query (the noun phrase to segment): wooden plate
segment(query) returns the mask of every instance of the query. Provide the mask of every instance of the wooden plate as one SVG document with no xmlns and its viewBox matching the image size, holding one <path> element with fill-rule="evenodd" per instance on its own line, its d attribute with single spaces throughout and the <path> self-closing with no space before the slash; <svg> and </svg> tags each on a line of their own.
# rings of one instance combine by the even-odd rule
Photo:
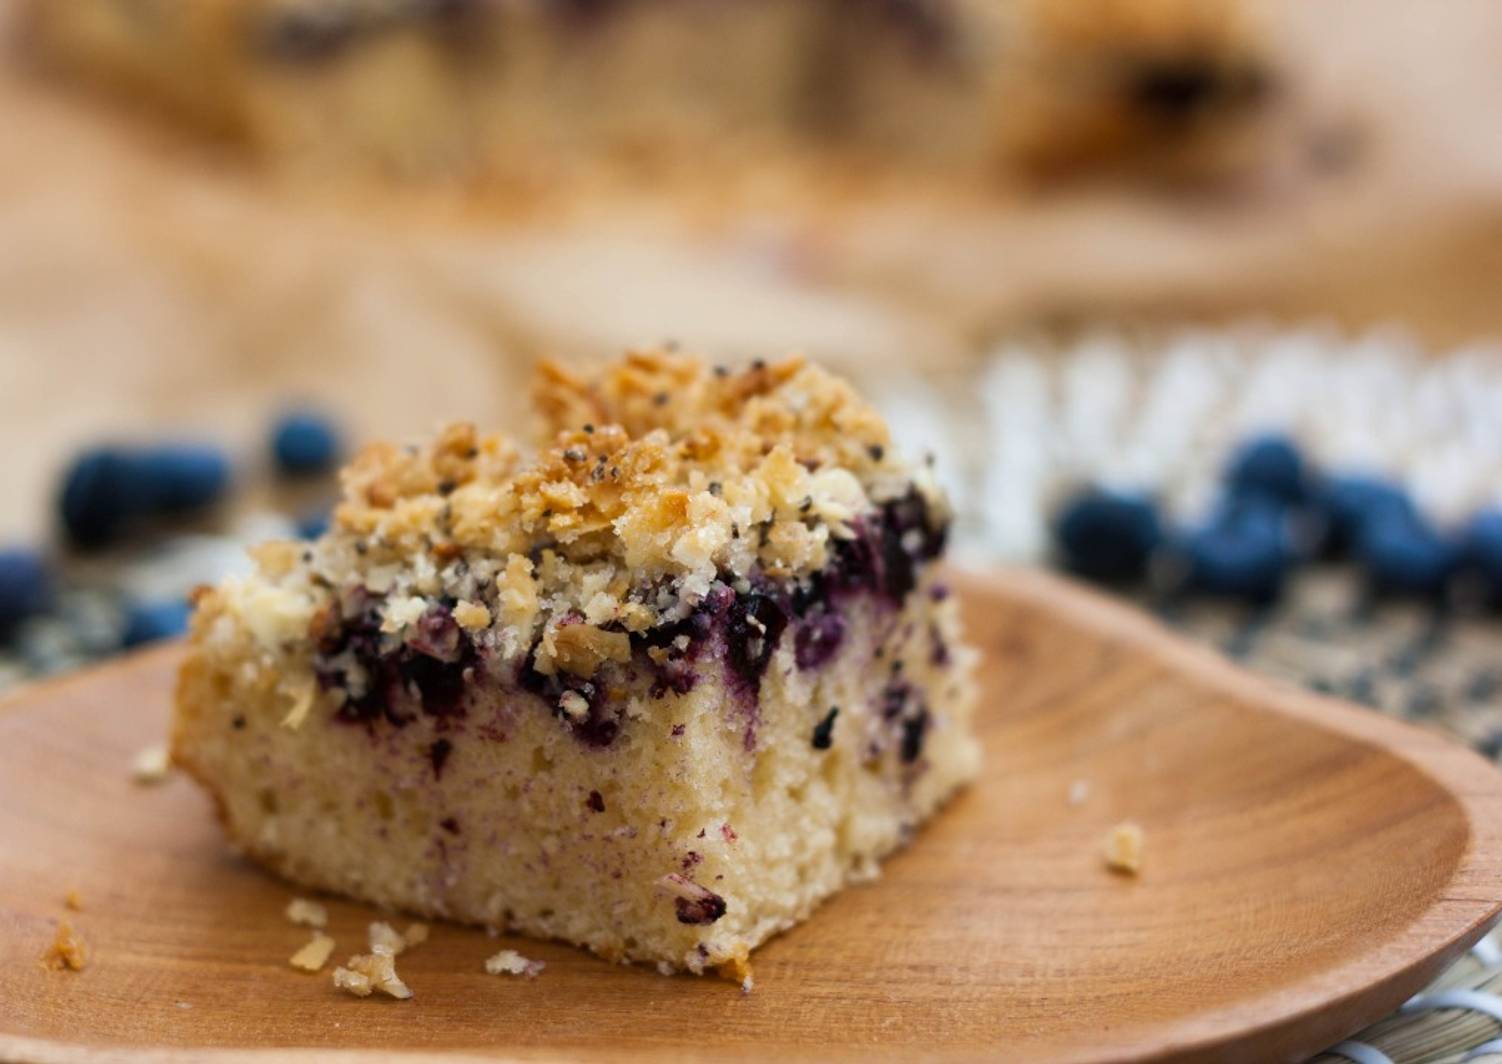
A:
<svg viewBox="0 0 1502 1064">
<path fill-rule="evenodd" d="M 0 714 L 0 1025 L 0 1056 L 42 1061 L 246 1058 L 261 1050 L 323 1061 L 357 1048 L 529 1059 L 978 1057 L 1012 1060 L 1284 1060 L 1315 1051 L 1392 1009 L 1484 931 L 1502 899 L 1502 778 L 1481 759 L 1433 734 L 1254 678 L 1170 636 L 1135 612 L 1043 574 L 1022 572 L 960 579 L 984 662 L 986 773 L 869 886 L 850 890 L 755 955 L 757 990 L 744 997 L 729 983 L 616 967 L 559 944 L 508 941 L 548 964 L 537 980 L 487 976 L 480 964 L 502 944 L 473 929 L 445 926 L 401 963 L 416 1000 L 353 999 L 285 963 L 307 936 L 280 914 L 293 890 L 226 851 L 204 798 L 183 779 L 143 790 L 128 780 L 133 753 L 162 735 L 177 652 L 171 648 L 20 693 Z M 48 971 L 36 962 L 73 887 L 85 905 L 72 918 L 94 953 L 83 973 Z M 1127 817 L 1146 827 L 1146 867 L 1136 880 L 1107 872 L 1099 854 L 1107 828 Z M 368 907 L 333 901 L 331 928 L 344 956 L 362 943 Z"/>
</svg>

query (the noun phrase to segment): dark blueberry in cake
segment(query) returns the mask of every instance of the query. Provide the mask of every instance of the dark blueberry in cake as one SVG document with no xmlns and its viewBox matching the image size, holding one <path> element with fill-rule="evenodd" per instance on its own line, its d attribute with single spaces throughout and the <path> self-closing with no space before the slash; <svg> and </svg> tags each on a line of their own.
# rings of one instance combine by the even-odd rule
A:
<svg viewBox="0 0 1502 1064">
<path fill-rule="evenodd" d="M 602 796 L 598 790 L 591 790 L 587 798 L 586 803 L 588 808 L 597 813 L 602 813 L 605 809 L 605 804 Z"/>
<path fill-rule="evenodd" d="M 822 720 L 818 723 L 814 729 L 811 742 L 814 749 L 823 750 L 829 749 L 832 744 L 832 736 L 834 724 L 839 711 L 838 706 L 833 706 Z"/>
<path fill-rule="evenodd" d="M 799 669 L 816 668 L 826 663 L 838 650 L 844 635 L 845 624 L 841 615 L 824 607 L 817 607 L 800 621 L 795 638 L 795 660 Z"/>
<path fill-rule="evenodd" d="M 925 706 L 915 717 L 903 721 L 900 754 L 903 763 L 910 764 L 917 760 L 922 752 L 930 720 L 929 712 Z"/>
<path fill-rule="evenodd" d="M 442 771 L 452 753 L 453 747 L 451 741 L 445 738 L 439 738 L 430 745 L 428 755 L 436 778 L 441 778 Z"/>
<path fill-rule="evenodd" d="M 681 924 L 700 925 L 713 924 L 726 913 L 726 903 L 721 896 L 704 888 L 693 885 L 703 897 L 679 897 L 674 899 L 677 919 Z"/>
<path fill-rule="evenodd" d="M 731 669 L 753 696 L 759 691 L 761 679 L 788 621 L 787 611 L 774 595 L 754 589 L 737 598 L 729 612 L 725 635 L 728 661 Z"/>
<path fill-rule="evenodd" d="M 896 719 L 903 715 L 912 693 L 911 685 L 905 681 L 893 680 L 886 685 L 881 692 L 878 710 L 883 719 L 890 720 Z"/>
<path fill-rule="evenodd" d="M 460 825 L 455 817 L 449 816 L 440 821 L 440 827 L 450 834 L 456 835 L 460 834 Z"/>
<path fill-rule="evenodd" d="M 929 632 L 930 638 L 930 661 L 933 665 L 942 667 L 948 665 L 951 659 L 949 648 L 937 624 L 931 624 Z"/>
</svg>

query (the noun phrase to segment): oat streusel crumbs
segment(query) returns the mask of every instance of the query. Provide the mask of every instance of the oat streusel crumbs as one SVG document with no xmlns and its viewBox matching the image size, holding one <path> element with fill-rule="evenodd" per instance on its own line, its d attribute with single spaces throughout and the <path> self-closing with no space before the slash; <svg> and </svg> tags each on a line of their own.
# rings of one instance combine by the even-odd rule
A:
<svg viewBox="0 0 1502 1064">
<path fill-rule="evenodd" d="M 1105 860 L 1108 867 L 1113 871 L 1135 876 L 1141 869 L 1145 836 L 1141 826 L 1133 822 L 1127 821 L 1113 826 L 1105 841 Z"/>
<path fill-rule="evenodd" d="M 351 957 L 345 966 L 337 967 L 333 973 L 334 985 L 357 996 L 367 997 L 376 989 L 394 998 L 406 1000 L 413 996 L 412 992 L 396 973 L 394 955 L 386 952 L 373 952 L 369 954 L 359 954 Z"/>
<path fill-rule="evenodd" d="M 292 923 L 312 928 L 323 928 L 327 926 L 328 916 L 326 907 L 320 903 L 299 897 L 291 899 L 285 909 L 285 916 Z"/>
<path fill-rule="evenodd" d="M 170 761 L 167 745 L 158 743 L 140 750 L 136 755 L 132 764 L 132 779 L 139 785 L 153 785 L 167 780 L 170 770 Z"/>
<path fill-rule="evenodd" d="M 80 971 L 87 965 L 88 953 L 86 945 L 67 919 L 58 921 L 53 940 L 41 956 L 43 965 L 56 970 Z"/>
<path fill-rule="evenodd" d="M 337 622 L 352 587 L 378 599 L 379 632 L 391 640 L 420 640 L 423 620 L 436 602 L 471 636 L 490 634 L 501 650 L 520 657 L 540 639 L 536 669 L 586 675 L 600 662 L 629 658 L 628 636 L 683 616 L 717 579 L 743 580 L 757 571 L 785 579 L 825 567 L 835 543 L 853 538 L 855 522 L 878 506 L 917 491 L 935 524 L 947 520 L 947 507 L 928 474 L 895 458 L 884 423 L 846 384 L 797 358 L 721 376 L 692 358 L 650 351 L 633 353 L 596 379 L 584 379 L 552 364 L 541 368 L 538 395 L 549 437 L 543 451 L 525 467 L 513 446 L 465 425 L 451 426 L 421 448 L 379 444 L 366 448 L 344 472 L 344 494 L 333 528 L 310 551 L 258 550 L 258 577 L 228 583 L 203 597 L 198 624 L 210 627 L 222 613 L 237 617 L 271 656 L 278 656 Z M 316 694 L 307 684 L 286 689 L 288 726 L 300 726 Z"/>
<path fill-rule="evenodd" d="M 308 942 L 292 955 L 289 962 L 292 967 L 309 972 L 316 972 L 321 970 L 327 962 L 335 949 L 335 939 L 320 931 L 315 931 Z"/>
<path fill-rule="evenodd" d="M 504 974 L 519 975 L 534 979 L 545 967 L 545 962 L 529 959 L 514 950 L 506 949 L 500 951 L 487 959 L 484 964 L 486 973 L 494 975 Z"/>
</svg>

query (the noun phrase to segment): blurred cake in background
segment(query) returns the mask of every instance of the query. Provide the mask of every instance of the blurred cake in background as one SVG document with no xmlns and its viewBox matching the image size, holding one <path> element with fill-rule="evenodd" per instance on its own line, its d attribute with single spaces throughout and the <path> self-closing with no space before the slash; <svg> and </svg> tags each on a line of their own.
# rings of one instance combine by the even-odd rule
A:
<svg viewBox="0 0 1502 1064">
<path fill-rule="evenodd" d="M 1121 165 L 1208 175 L 1248 161 L 1273 80 L 1272 60 L 1241 0 L 742 0 L 517 0 L 31 0 L 25 24 L 35 53 L 67 74 L 111 88 L 207 133 L 244 145 L 269 162 L 326 170 L 477 179 L 532 191 L 608 176 L 651 180 L 744 177 L 761 182 L 772 159 L 849 180 L 909 175 L 962 183 Z"/>
</svg>

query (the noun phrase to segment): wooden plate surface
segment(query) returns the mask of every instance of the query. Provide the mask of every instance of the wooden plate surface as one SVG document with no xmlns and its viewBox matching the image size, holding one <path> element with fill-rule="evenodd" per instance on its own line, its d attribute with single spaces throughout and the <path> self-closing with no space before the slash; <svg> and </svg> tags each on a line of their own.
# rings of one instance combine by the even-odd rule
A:
<svg viewBox="0 0 1502 1064">
<path fill-rule="evenodd" d="M 133 754 L 163 734 L 178 651 L 171 647 L 18 693 L 0 708 L 0 1058 L 42 1061 L 338 1059 L 347 1051 L 521 1059 L 724 1059 L 1297 1060 L 1390 1011 L 1490 926 L 1502 898 L 1502 777 L 1480 758 L 1434 734 L 1255 678 L 1175 638 L 1138 613 L 1043 573 L 1007 572 L 957 578 L 983 658 L 985 775 L 887 865 L 879 883 L 847 891 L 755 955 L 756 991 L 744 997 L 728 983 L 613 966 L 573 949 L 444 925 L 400 963 L 415 1000 L 353 999 L 285 963 L 307 936 L 280 913 L 294 890 L 226 851 L 205 799 L 184 779 L 142 789 L 129 780 Z M 1147 863 L 1137 879 L 1109 873 L 1101 862 L 1102 838 L 1123 818 L 1145 826 Z M 82 973 L 45 970 L 37 960 L 64 915 L 83 933 L 93 957 Z M 505 944 L 548 963 L 537 980 L 486 976 L 481 962 Z M 362 943 L 370 908 L 330 901 L 340 959 Z M 63 909 L 70 888 L 83 898 L 82 913 Z"/>
</svg>

